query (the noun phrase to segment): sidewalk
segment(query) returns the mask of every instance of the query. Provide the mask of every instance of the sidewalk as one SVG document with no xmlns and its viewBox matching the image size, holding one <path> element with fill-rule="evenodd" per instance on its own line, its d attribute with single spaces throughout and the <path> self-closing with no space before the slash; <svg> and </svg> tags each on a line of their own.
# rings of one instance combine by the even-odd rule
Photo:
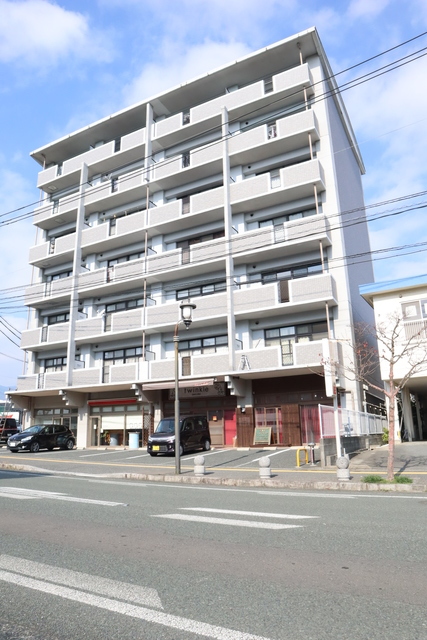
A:
<svg viewBox="0 0 427 640">
<path fill-rule="evenodd" d="M 194 472 L 194 455 L 184 456 L 181 460 L 181 475 L 174 474 L 173 458 L 158 459 L 155 466 L 142 462 L 134 462 L 135 457 L 142 458 L 143 454 L 134 456 L 135 451 L 127 450 L 105 451 L 105 456 L 117 453 L 123 457 L 102 463 L 96 456 L 103 456 L 101 451 L 81 450 L 66 453 L 58 451 L 47 457 L 17 454 L 1 455 L 6 449 L 0 449 L 0 471 L 15 471 L 27 473 L 102 478 L 110 478 L 143 481 L 243 487 L 267 487 L 308 490 L 371 491 L 415 493 L 427 493 L 427 442 L 396 444 L 395 457 L 395 473 L 409 477 L 413 480 L 413 484 L 380 484 L 362 483 L 364 475 L 380 475 L 385 478 L 388 458 L 388 446 L 362 452 L 350 460 L 350 480 L 338 482 L 336 468 L 319 468 L 319 462 L 315 466 L 302 464 L 298 469 L 294 450 L 287 450 L 284 456 L 280 455 L 281 466 L 273 448 L 261 450 L 248 462 L 252 466 L 239 465 L 240 459 L 253 456 L 254 450 L 234 450 L 237 458 L 226 464 L 214 464 L 215 457 L 205 457 L 205 475 L 197 477 Z M 271 478 L 260 478 L 259 458 L 270 455 Z"/>
</svg>

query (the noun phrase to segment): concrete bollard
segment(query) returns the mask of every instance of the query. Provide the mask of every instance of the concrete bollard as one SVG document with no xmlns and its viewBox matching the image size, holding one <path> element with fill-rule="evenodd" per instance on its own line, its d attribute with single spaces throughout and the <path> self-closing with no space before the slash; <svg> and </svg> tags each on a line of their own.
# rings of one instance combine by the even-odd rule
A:
<svg viewBox="0 0 427 640">
<path fill-rule="evenodd" d="M 194 473 L 196 477 L 200 477 L 205 475 L 205 460 L 204 456 L 196 456 L 194 460 Z"/>
<path fill-rule="evenodd" d="M 259 461 L 259 474 L 261 479 L 270 478 L 271 478 L 271 461 L 269 457 L 265 456 L 266 457 L 262 457 Z"/>
<path fill-rule="evenodd" d="M 342 456 L 337 458 L 336 462 L 337 468 L 337 479 L 345 481 L 351 480 L 350 479 L 349 461 L 347 457 Z"/>
</svg>

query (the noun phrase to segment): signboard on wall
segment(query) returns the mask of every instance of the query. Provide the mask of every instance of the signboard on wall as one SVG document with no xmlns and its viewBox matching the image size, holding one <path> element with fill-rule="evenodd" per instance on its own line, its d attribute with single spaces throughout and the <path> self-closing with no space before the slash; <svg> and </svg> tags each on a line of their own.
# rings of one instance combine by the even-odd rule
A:
<svg viewBox="0 0 427 640">
<path fill-rule="evenodd" d="M 215 383 L 212 385 L 203 385 L 184 387 L 179 387 L 179 399 L 207 397 L 224 397 L 226 393 L 225 383 L 221 382 L 222 383 Z M 169 389 L 169 400 L 175 400 L 175 389 Z"/>
</svg>

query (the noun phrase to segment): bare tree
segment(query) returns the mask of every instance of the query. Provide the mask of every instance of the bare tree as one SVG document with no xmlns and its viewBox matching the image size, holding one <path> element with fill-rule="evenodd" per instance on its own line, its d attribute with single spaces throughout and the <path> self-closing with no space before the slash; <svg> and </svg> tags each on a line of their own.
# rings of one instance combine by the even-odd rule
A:
<svg viewBox="0 0 427 640">
<path fill-rule="evenodd" d="M 391 482 L 394 478 L 395 439 L 395 421 L 396 401 L 399 394 L 411 378 L 418 373 L 427 369 L 427 327 L 423 320 L 405 324 L 407 317 L 394 313 L 375 326 L 361 323 L 355 326 L 355 339 L 353 344 L 346 341 L 351 357 L 345 358 L 345 365 L 338 361 L 329 363 L 335 368 L 337 375 L 361 382 L 371 388 L 381 392 L 388 398 L 389 404 L 388 410 L 389 450 L 387 469 L 387 479 Z M 386 381 L 384 386 L 380 383 L 381 378 Z"/>
</svg>

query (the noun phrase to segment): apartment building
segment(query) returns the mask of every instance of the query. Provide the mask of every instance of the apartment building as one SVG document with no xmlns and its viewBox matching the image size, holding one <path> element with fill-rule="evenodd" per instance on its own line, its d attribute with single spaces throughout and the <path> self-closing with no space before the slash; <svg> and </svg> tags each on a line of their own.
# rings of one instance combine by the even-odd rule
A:
<svg viewBox="0 0 427 640">
<path fill-rule="evenodd" d="M 370 261 L 353 266 L 351 256 L 370 250 L 361 183 L 364 168 L 350 122 L 316 29 L 312 28 L 125 109 L 34 151 L 31 155 L 42 167 L 37 180 L 43 197 L 33 216 L 38 238 L 29 253 L 36 277 L 25 293 L 32 323 L 21 339 L 29 363 L 11 398 L 26 411 L 26 423 L 63 421 L 77 432 L 77 446 L 127 445 L 130 433 L 138 432 L 142 444 L 156 419 L 173 414 L 174 360 L 173 336 L 183 300 L 196 304 L 190 329 L 179 328 L 179 365 L 181 414 L 207 414 L 214 445 L 252 445 L 255 425 L 270 427 L 272 445 L 297 445 L 317 437 L 318 405 L 333 402 L 326 394 L 322 360 L 324 338 L 351 337 L 354 317 L 372 321 L 372 309 L 359 294 L 358 285 L 374 280 Z M 339 405 L 357 410 L 364 408 L 363 392 L 356 383 L 339 380 Z M 345 348 L 337 356 L 345 358 Z"/>
</svg>

